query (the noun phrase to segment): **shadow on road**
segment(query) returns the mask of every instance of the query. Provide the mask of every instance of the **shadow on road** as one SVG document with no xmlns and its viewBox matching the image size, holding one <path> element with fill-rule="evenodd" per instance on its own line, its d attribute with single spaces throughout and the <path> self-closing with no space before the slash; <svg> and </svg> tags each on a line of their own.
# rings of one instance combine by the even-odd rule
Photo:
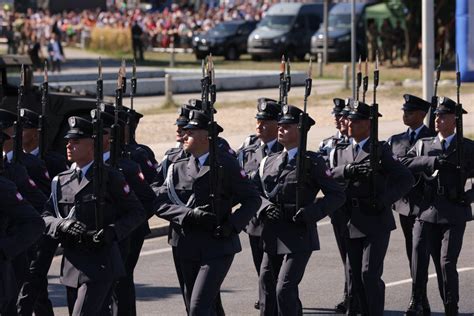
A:
<svg viewBox="0 0 474 316">
<path fill-rule="evenodd" d="M 179 287 L 169 287 L 151 286 L 147 284 L 135 284 L 136 294 L 136 301 L 151 301 L 156 299 L 160 299 L 167 298 L 178 295 L 181 296 L 181 291 Z"/>
</svg>

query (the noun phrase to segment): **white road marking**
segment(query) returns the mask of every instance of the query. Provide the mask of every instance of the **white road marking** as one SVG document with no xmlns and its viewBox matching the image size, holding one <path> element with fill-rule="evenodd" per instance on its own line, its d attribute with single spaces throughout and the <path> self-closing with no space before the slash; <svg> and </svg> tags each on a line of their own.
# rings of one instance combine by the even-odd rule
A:
<svg viewBox="0 0 474 316">
<path fill-rule="evenodd" d="M 143 251 L 140 253 L 140 257 L 151 255 L 163 253 L 169 252 L 173 249 L 170 247 L 166 247 L 168 248 L 157 249 L 155 250 Z"/>
<path fill-rule="evenodd" d="M 412 279 L 410 278 L 408 279 L 406 279 L 398 281 L 391 282 L 386 284 L 386 287 L 390 287 L 408 283 L 412 283 Z M 464 267 L 466 268 L 461 268 L 457 269 L 458 273 L 474 270 L 474 267 Z M 428 278 L 434 278 L 436 277 L 436 273 L 434 273 L 428 275 Z"/>
</svg>

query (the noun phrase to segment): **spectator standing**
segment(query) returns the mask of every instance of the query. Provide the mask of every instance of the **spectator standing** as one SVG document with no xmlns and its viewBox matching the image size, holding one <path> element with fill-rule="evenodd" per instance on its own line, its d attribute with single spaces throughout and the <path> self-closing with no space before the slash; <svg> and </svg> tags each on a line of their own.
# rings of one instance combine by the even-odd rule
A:
<svg viewBox="0 0 474 316">
<path fill-rule="evenodd" d="M 52 67 L 52 72 L 56 71 L 61 72 L 61 62 L 64 61 L 64 54 L 62 46 L 57 33 L 53 33 L 52 37 L 48 45 L 48 52 L 50 60 Z"/>
<path fill-rule="evenodd" d="M 140 61 L 144 61 L 143 46 L 142 38 L 143 34 L 143 30 L 141 26 L 139 24 L 137 19 L 135 19 L 133 23 L 133 25 L 131 29 L 132 41 L 132 45 L 134 58 Z"/>
</svg>

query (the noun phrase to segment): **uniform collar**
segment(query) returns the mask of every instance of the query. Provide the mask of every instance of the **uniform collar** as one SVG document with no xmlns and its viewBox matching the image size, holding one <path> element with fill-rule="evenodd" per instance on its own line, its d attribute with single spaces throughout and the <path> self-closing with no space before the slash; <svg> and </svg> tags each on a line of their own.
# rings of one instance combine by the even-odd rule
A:
<svg viewBox="0 0 474 316">
<path fill-rule="evenodd" d="M 358 143 L 352 138 L 352 142 L 354 147 L 357 145 L 359 145 L 359 148 L 362 149 L 367 141 L 368 141 L 370 137 L 367 137 L 367 138 L 363 140 Z"/>
<path fill-rule="evenodd" d="M 448 148 L 449 147 L 452 140 L 455 136 L 456 134 L 454 133 L 449 136 L 445 138 L 442 137 L 441 134 L 438 133 L 438 139 L 440 140 L 440 144 L 443 139 L 446 141 L 445 144 L 445 148 Z"/>
<path fill-rule="evenodd" d="M 288 161 L 290 161 L 294 158 L 297 153 L 298 149 L 298 147 L 295 147 L 287 151 L 288 153 Z"/>
<path fill-rule="evenodd" d="M 414 130 L 415 133 L 415 138 L 418 137 L 418 136 L 420 132 L 425 126 L 423 123 L 420 127 L 415 130 L 412 129 L 410 128 L 409 127 L 407 132 L 409 137 L 410 135 Z"/>
<path fill-rule="evenodd" d="M 103 153 L 103 161 L 105 162 L 109 160 L 110 158 L 110 151 L 106 151 L 108 152 Z"/>
<path fill-rule="evenodd" d="M 30 152 L 28 153 L 31 154 L 35 156 L 38 156 L 39 154 L 39 147 L 37 147 Z"/>
<path fill-rule="evenodd" d="M 197 158 L 199 162 L 199 167 L 202 168 L 209 155 L 209 152 L 208 152 L 204 154 L 199 157 L 197 157 Z"/>
<path fill-rule="evenodd" d="M 91 161 L 91 162 L 81 168 L 77 166 L 77 163 L 76 166 L 76 170 L 80 170 L 82 171 L 82 175 L 85 176 L 88 170 L 91 166 L 93 164 L 94 160 Z"/>
<path fill-rule="evenodd" d="M 8 160 L 6 161 L 10 163 L 13 157 L 13 150 L 12 150 L 7 153 L 5 154 L 4 152 L 4 157 Z"/>
<path fill-rule="evenodd" d="M 277 140 L 276 138 L 266 143 L 261 142 L 267 147 L 267 152 L 270 152 L 272 147 L 273 147 Z"/>
</svg>

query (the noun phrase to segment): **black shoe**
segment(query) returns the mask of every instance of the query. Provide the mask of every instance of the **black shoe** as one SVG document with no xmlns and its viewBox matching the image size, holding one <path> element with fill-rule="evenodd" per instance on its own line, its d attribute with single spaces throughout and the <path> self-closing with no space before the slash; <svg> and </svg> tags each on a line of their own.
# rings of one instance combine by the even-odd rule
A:
<svg viewBox="0 0 474 316">
<path fill-rule="evenodd" d="M 260 303 L 258 299 L 254 304 L 254 308 L 258 310 L 260 309 Z"/>
<path fill-rule="evenodd" d="M 405 314 L 407 316 L 423 316 L 423 307 L 422 303 L 423 293 L 422 289 L 421 289 L 414 284 L 412 284 L 412 291 L 411 298 L 409 304 L 409 305 Z"/>
<path fill-rule="evenodd" d="M 336 306 L 335 304 L 335 311 L 338 313 L 346 313 L 346 312 L 348 308 L 348 299 L 346 296 L 343 301 L 339 302 Z"/>
</svg>

